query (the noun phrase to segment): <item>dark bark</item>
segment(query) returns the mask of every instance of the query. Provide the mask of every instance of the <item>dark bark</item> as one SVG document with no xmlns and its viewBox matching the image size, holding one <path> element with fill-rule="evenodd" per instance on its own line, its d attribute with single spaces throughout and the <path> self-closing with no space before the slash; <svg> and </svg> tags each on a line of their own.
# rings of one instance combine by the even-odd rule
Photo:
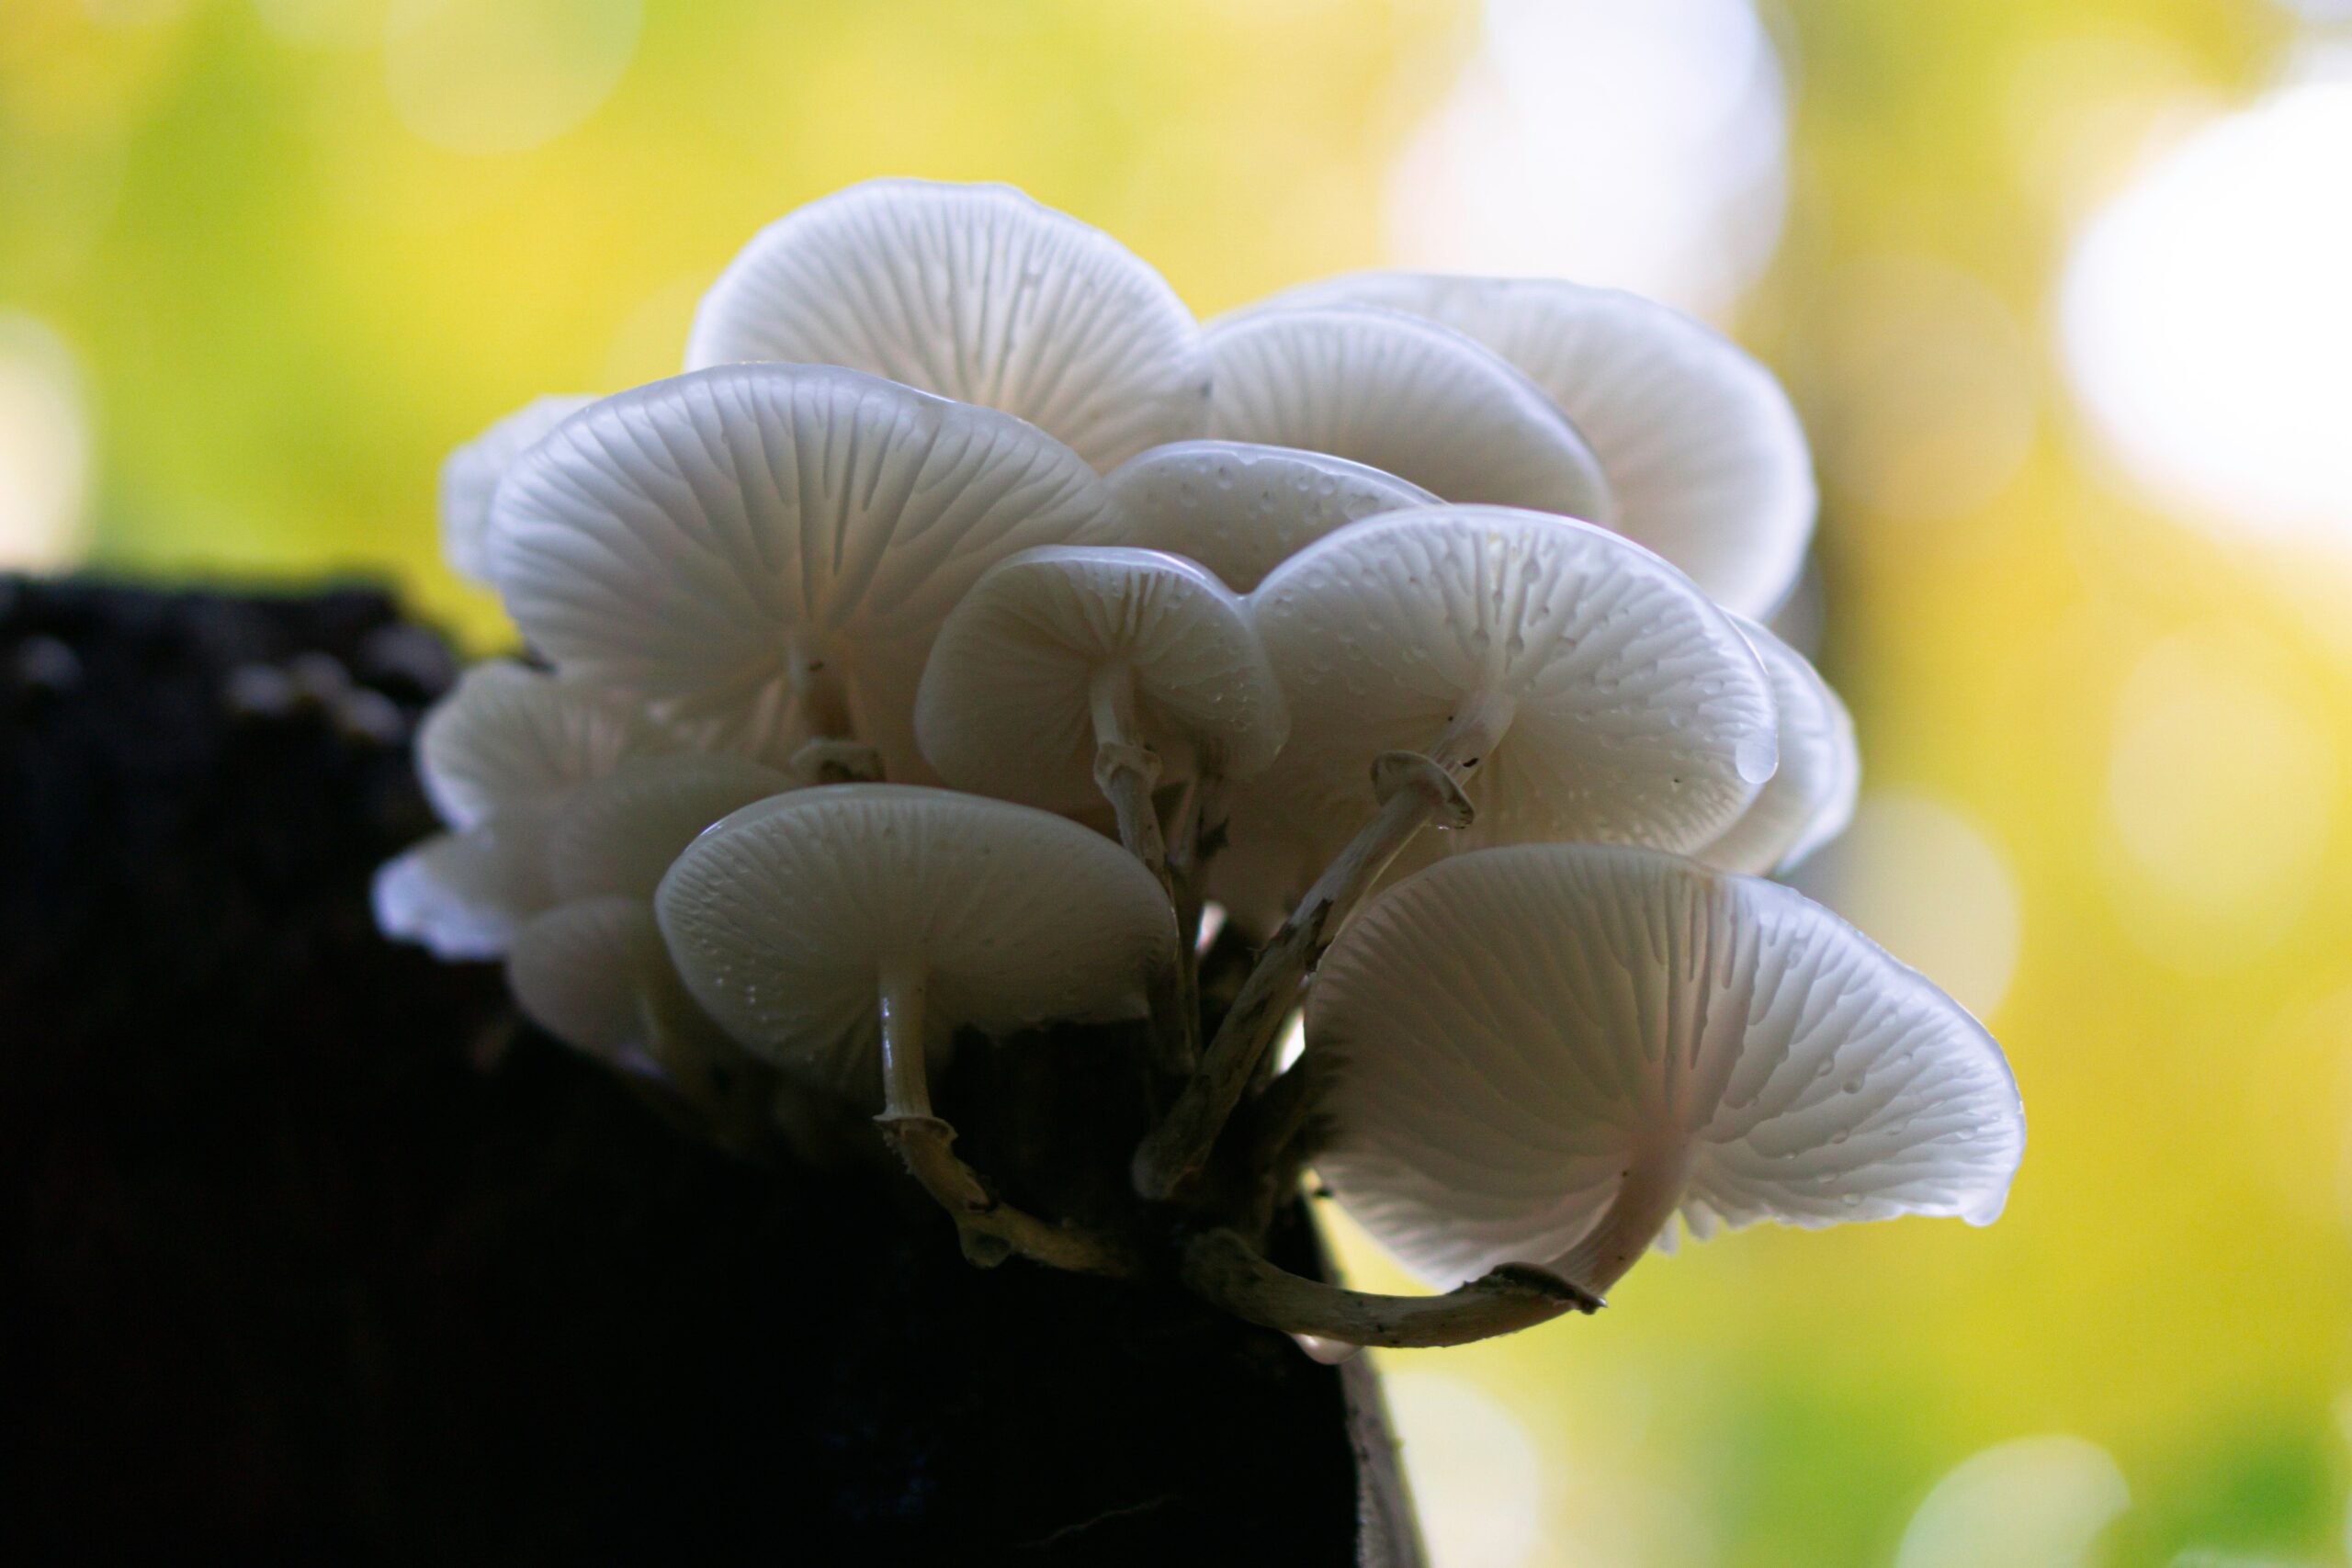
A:
<svg viewBox="0 0 2352 1568">
<path fill-rule="evenodd" d="M 514 1021 L 493 968 L 444 965 L 376 936 L 365 899 L 371 868 L 431 826 L 410 773 L 406 732 L 453 671 L 440 645 L 369 592 L 275 600 L 0 581 L 0 1465 L 15 1499 L 0 1515 L 8 1559 L 227 1556 L 244 1561 L 593 1561 L 1351 1564 L 1359 1507 L 1340 1380 L 1277 1336 L 1216 1314 L 1174 1289 L 962 1262 L 947 1221 L 885 1168 L 826 1173 L 742 1164 L 666 1125 L 619 1083 Z M 975 1162 L 1015 1189 L 1044 1159 L 1122 1179 L 1140 1113 L 1102 1066 L 1121 1043 L 1058 1038 L 965 1054 L 940 1090 Z M 1046 1101 L 1017 1124 L 987 1114 L 1012 1072 Z M 1294 1215 L 1287 1253 L 1314 1267 Z"/>
</svg>

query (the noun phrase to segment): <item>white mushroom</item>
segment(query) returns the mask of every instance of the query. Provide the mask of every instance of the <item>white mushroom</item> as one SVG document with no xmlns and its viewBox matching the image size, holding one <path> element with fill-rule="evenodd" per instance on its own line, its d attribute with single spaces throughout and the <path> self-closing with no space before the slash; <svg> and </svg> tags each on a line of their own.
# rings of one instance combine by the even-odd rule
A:
<svg viewBox="0 0 2352 1568">
<path fill-rule="evenodd" d="M 626 758 L 681 750 L 684 742 L 654 719 L 642 705 L 587 682 L 569 681 L 504 660 L 473 665 L 424 718 L 417 739 L 418 772 L 428 798 L 445 822 L 462 830 L 506 807 L 548 807 L 579 784 L 606 773 Z"/>
<path fill-rule="evenodd" d="M 914 688 L 937 625 L 985 568 L 1025 547 L 1081 539 L 1104 525 L 1108 500 L 1099 477 L 1065 446 L 1008 414 L 947 401 L 858 372 L 825 367 L 751 365 L 695 372 L 606 399 L 567 423 L 525 455 L 501 487 L 493 515 L 492 569 L 506 605 L 525 635 L 566 674 L 662 702 L 681 721 L 715 721 L 765 760 L 784 761 L 809 737 L 861 739 L 879 749 L 893 777 L 924 776 L 910 728 Z"/>
<path fill-rule="evenodd" d="M 1121 839 L 1156 875 L 1166 877 L 1165 851 L 1152 797 L 1165 761 L 1212 778 L 1255 775 L 1275 760 L 1288 728 L 1282 697 L 1241 601 L 1200 565 L 1156 550 L 1049 546 L 1009 558 L 982 576 L 943 626 L 919 692 L 916 722 L 925 754 L 943 777 L 958 788 L 1055 809 L 1077 808 L 1098 791 L 1116 811 Z"/>
<path fill-rule="evenodd" d="M 1213 436 L 1334 454 L 1405 479 L 1446 500 L 1526 507 L 1611 524 L 1615 507 L 1600 463 L 1586 440 L 1543 390 L 1502 359 L 1459 333 L 1403 312 L 1352 306 L 1254 310 L 1218 321 L 1206 333 L 1215 378 L 1208 429 Z"/>
<path fill-rule="evenodd" d="M 1195 321 L 1158 274 L 1114 240 L 1007 186 L 883 178 L 854 186 L 801 209 L 766 228 L 737 258 L 701 303 L 686 355 L 688 369 L 752 359 L 843 366 L 1030 421 L 1105 471 L 1143 448 L 1202 433 L 1209 372 Z"/>
<path fill-rule="evenodd" d="M 1722 870 L 1759 874 L 1786 872 L 1842 830 L 1852 817 L 1859 789 L 1860 761 L 1851 719 L 1839 697 L 1804 658 L 1760 626 L 1734 617 L 1758 654 L 1771 681 L 1779 723 L 1779 764 L 1773 775 L 1744 813 L 1695 856 Z"/>
<path fill-rule="evenodd" d="M 1786 887 L 1622 846 L 1528 846 L 1457 856 L 1383 894 L 1327 953 L 1307 1009 L 1308 1059 L 1325 1058 L 1330 1130 L 1315 1168 L 1357 1220 L 1414 1271 L 1442 1288 L 1509 1262 L 1536 1264 L 1596 1294 L 1615 1281 L 1679 1213 L 1695 1235 L 1770 1218 L 1804 1227 L 1907 1214 L 1957 1215 L 1981 1225 L 1998 1216 L 2023 1147 L 2024 1125 L 2014 1081 L 1996 1044 L 1961 1007 L 1828 913 Z"/>
<path fill-rule="evenodd" d="M 1362 897 L 1421 828 L 1434 819 L 1457 829 L 1456 844 L 1600 839 L 1681 850 L 1705 843 L 1740 814 L 1774 770 L 1775 716 L 1767 677 L 1742 633 L 1681 574 L 1648 551 L 1590 524 L 1498 507 L 1442 506 L 1389 514 L 1350 526 L 1288 560 L 1251 593 L 1250 610 L 1294 717 L 1279 783 L 1299 810 L 1363 822 L 1346 808 L 1369 773 L 1378 809 L 1332 858 L 1264 949 L 1188 1089 L 1140 1153 L 1136 1176 L 1147 1194 L 1167 1194 L 1198 1168 L 1294 1001 L 1299 982 Z"/>
<path fill-rule="evenodd" d="M 662 1070 L 655 1036 L 673 1026 L 668 1019 L 656 1019 L 657 1010 L 674 1019 L 697 1017 L 675 974 L 649 903 L 641 898 L 605 896 L 571 900 L 537 915 L 519 928 L 505 958 L 509 987 L 523 1012 L 558 1039 L 614 1066 L 642 1072 Z"/>
<path fill-rule="evenodd" d="M 476 822 L 462 832 L 435 834 L 379 867 L 371 883 L 371 908 L 379 928 L 388 938 L 417 943 L 447 961 L 486 960 L 503 955 L 521 923 L 547 908 L 552 897 L 546 875 L 545 848 L 548 817 L 545 807 L 516 805 Z"/>
<path fill-rule="evenodd" d="M 1167 551 L 1197 561 L 1238 592 L 1248 592 L 1282 560 L 1338 528 L 1376 513 L 1435 502 L 1439 497 L 1390 473 L 1329 454 L 1224 440 L 1199 440 L 1158 446 L 1122 464 L 1107 479 L 1116 516 L 1115 542 Z"/>
<path fill-rule="evenodd" d="M 448 455 L 439 472 L 439 507 L 444 558 L 463 576 L 481 582 L 489 581 L 488 528 L 492 498 L 497 485 L 516 457 L 566 418 L 595 400 L 588 395 L 542 396 L 500 420 Z"/>
<path fill-rule="evenodd" d="M 548 830 L 546 849 L 549 886 L 556 899 L 567 901 L 620 895 L 649 902 L 675 857 L 704 829 L 743 807 L 797 787 L 796 779 L 740 757 L 681 754 L 625 761 L 606 776 L 575 789 L 554 813 Z"/>
<path fill-rule="evenodd" d="M 881 1122 L 913 1173 L 954 1215 L 976 1260 L 995 1261 L 1013 1249 L 1086 1269 L 1104 1267 L 1099 1249 L 999 1203 L 948 1149 L 954 1131 L 932 1113 L 927 1063 L 961 1024 L 996 1034 L 1046 1021 L 1141 1018 L 1158 974 L 1174 962 L 1172 914 L 1158 883 L 1129 853 L 1082 826 L 1035 808 L 944 791 L 889 784 L 843 784 L 802 790 L 745 808 L 697 838 L 666 875 L 654 902 L 668 945 L 692 996 L 742 1045 L 779 1066 L 810 1073 L 869 1099 L 878 1081 L 885 1108 Z"/>
<path fill-rule="evenodd" d="M 1670 308 L 1623 292 L 1559 281 L 1373 272 L 1312 284 L 1276 297 L 1268 309 L 1349 303 L 1403 310 L 1435 321 L 1474 338 L 1525 373 L 1558 404 L 1596 452 L 1619 509 L 1612 525 L 1673 561 L 1727 608 L 1759 616 L 1771 609 L 1793 581 L 1813 527 L 1816 501 L 1808 447 L 1797 416 L 1772 373 L 1713 329 Z"/>
</svg>

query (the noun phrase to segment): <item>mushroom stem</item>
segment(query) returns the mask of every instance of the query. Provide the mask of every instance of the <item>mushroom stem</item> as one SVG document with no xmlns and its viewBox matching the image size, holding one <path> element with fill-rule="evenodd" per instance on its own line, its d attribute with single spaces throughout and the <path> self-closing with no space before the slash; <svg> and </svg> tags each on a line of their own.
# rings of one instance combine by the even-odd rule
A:
<svg viewBox="0 0 2352 1568">
<path fill-rule="evenodd" d="M 1590 1232 L 1552 1265 L 1553 1270 L 1593 1292 L 1605 1291 L 1634 1266 L 1670 1222 L 1682 1198 L 1690 1165 L 1690 1153 L 1681 1140 L 1661 1135 L 1650 1147 L 1638 1151 L 1621 1181 L 1618 1194 Z"/>
<path fill-rule="evenodd" d="M 820 739 L 846 739 L 854 734 L 846 685 L 842 676 L 810 639 L 795 637 L 788 649 L 788 673 L 796 707 L 808 734 Z"/>
<path fill-rule="evenodd" d="M 1418 831 L 1442 810 L 1452 814 L 1454 827 L 1467 825 L 1469 804 L 1460 790 L 1506 733 L 1517 704 L 1510 697 L 1495 696 L 1466 702 L 1426 755 L 1391 752 L 1375 761 L 1373 775 L 1382 802 L 1374 816 L 1335 857 L 1264 948 L 1177 1104 L 1137 1150 L 1132 1177 L 1139 1192 L 1149 1199 L 1168 1198 L 1202 1166 L 1295 1001 L 1303 983 L 1357 902 Z"/>
<path fill-rule="evenodd" d="M 876 1122 L 893 1144 L 909 1172 L 955 1221 L 965 1257 L 978 1267 L 993 1267 L 1015 1254 L 1069 1271 L 1120 1276 L 1136 1274 L 1138 1266 L 1125 1248 L 1111 1238 L 1049 1223 L 998 1200 L 979 1175 L 953 1153 L 956 1128 L 932 1112 L 923 1025 L 928 976 L 919 964 L 901 962 L 886 965 L 879 979 L 885 1110 Z"/>
<path fill-rule="evenodd" d="M 1186 954 L 1196 954 L 1204 897 L 1204 874 L 1209 861 L 1222 846 L 1227 828 L 1226 789 L 1223 775 L 1204 768 L 1193 778 L 1169 846 L 1169 863 L 1178 920 L 1180 942 Z"/>
<path fill-rule="evenodd" d="M 1170 887 L 1167 853 L 1159 819 L 1151 796 L 1161 771 L 1159 757 L 1144 743 L 1136 709 L 1133 676 L 1125 663 L 1110 663 L 1094 670 L 1088 689 L 1096 754 L 1093 769 L 1096 783 L 1114 810 L 1121 841 L 1163 885 Z"/>
<path fill-rule="evenodd" d="M 1360 1346 L 1429 1348 L 1455 1346 L 1517 1331 L 1572 1312 L 1590 1314 L 1604 1304 L 1599 1297 L 1544 1270 L 1525 1265 L 1506 1264 L 1447 1293 L 1430 1296 L 1394 1296 L 1361 1292 L 1304 1278 L 1272 1265 L 1233 1231 L 1218 1227 L 1197 1235 L 1185 1247 L 1181 1271 L 1188 1287 L 1212 1303 L 1247 1321 L 1282 1331 Z"/>
</svg>

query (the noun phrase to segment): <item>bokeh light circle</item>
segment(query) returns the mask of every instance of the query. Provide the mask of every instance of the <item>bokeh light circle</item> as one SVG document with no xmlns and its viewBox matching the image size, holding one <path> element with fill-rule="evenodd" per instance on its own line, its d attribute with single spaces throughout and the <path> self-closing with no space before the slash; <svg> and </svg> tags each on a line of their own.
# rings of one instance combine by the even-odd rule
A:
<svg viewBox="0 0 2352 1568">
<path fill-rule="evenodd" d="M 2130 1489 L 2114 1461 L 2103 1449 L 2077 1437 L 2052 1435 L 2013 1439 L 1972 1456 L 1939 1481 L 1920 1506 L 1904 1532 L 1894 1568 L 2086 1568 L 2102 1530 L 2130 1506 Z"/>
<path fill-rule="evenodd" d="M 2067 375 L 2105 449 L 2156 503 L 2188 518 L 2285 539 L 2320 539 L 2352 547 L 2352 199 L 2346 199 L 2346 170 L 2352 167 L 2352 80 L 2314 80 L 2277 90 L 2248 109 L 2213 120 L 2158 158 L 2082 234 L 2065 271 L 2058 300 Z"/>
<path fill-rule="evenodd" d="M 1550 275 L 1632 289 L 1703 314 L 1719 314 L 1768 262 L 1779 236 L 1785 197 L 1786 92 L 1776 47 L 1747 0 L 1487 0 L 1479 47 L 1454 90 L 1405 150 L 1387 190 L 1391 256 L 1401 265 L 1511 275 Z"/>
<path fill-rule="evenodd" d="M 1403 1369 L 1385 1377 L 1385 1395 L 1401 1438 L 1402 1458 L 1433 1562 L 1451 1568 L 1522 1568 L 1536 1549 L 1543 1532 L 1543 1474 L 1534 1446 L 1516 1416 L 1498 1399 L 1462 1379 L 1436 1372 Z"/>
<path fill-rule="evenodd" d="M 577 125 L 605 101 L 620 79 L 639 41 L 642 0 L 398 0 L 386 17 L 384 69 L 392 105 L 401 120 L 424 140 L 451 151 L 472 153 L 512 152 L 537 146 Z"/>
<path fill-rule="evenodd" d="M 2019 947 L 2020 919 L 2018 894 L 2006 858 L 1983 831 L 1948 807 L 1923 794 L 1884 791 L 1865 796 L 1849 830 L 1804 863 L 1788 879 L 1802 891 L 1832 908 L 1908 965 L 1920 970 L 1981 1020 L 1994 1014 L 2008 989 Z"/>
<path fill-rule="evenodd" d="M 70 349 L 46 326 L 30 317 L 0 314 L 0 570 L 51 570 L 69 564 L 78 555 L 82 540 L 90 447 L 77 363 Z"/>
</svg>

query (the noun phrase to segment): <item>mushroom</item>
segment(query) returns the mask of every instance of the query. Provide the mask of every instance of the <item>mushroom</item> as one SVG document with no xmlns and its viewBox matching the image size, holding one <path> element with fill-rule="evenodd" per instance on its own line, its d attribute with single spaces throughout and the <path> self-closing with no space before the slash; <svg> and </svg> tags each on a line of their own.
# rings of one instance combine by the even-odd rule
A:
<svg viewBox="0 0 2352 1568">
<path fill-rule="evenodd" d="M 561 902 L 614 895 L 649 902 L 675 857 L 705 829 L 745 806 L 797 787 L 797 781 L 777 771 L 739 757 L 687 753 L 626 761 L 609 774 L 575 789 L 554 813 L 545 839 L 549 888 Z"/>
<path fill-rule="evenodd" d="M 420 944 L 446 962 L 494 959 L 505 953 L 519 926 L 551 902 L 543 856 L 548 813 L 542 807 L 517 805 L 486 817 L 461 832 L 435 834 L 379 867 L 371 882 L 371 908 L 379 928 L 388 938 Z"/>
<path fill-rule="evenodd" d="M 1442 505 L 1374 518 L 1338 532 L 1284 563 L 1251 593 L 1250 610 L 1294 717 L 1279 784 L 1317 810 L 1348 800 L 1348 784 L 1371 774 L 1378 809 L 1326 866 L 1266 946 L 1182 1099 L 1139 1152 L 1136 1178 L 1147 1195 L 1167 1195 L 1202 1162 L 1293 1003 L 1300 982 L 1361 897 L 1432 818 L 1458 829 L 1461 844 L 1588 839 L 1689 849 L 1707 842 L 1747 806 L 1775 766 L 1775 714 L 1764 671 L 1742 634 L 1684 576 L 1646 550 L 1590 524 L 1503 508 Z"/>
<path fill-rule="evenodd" d="M 469 829 L 503 807 L 550 807 L 578 784 L 605 774 L 626 758 L 678 750 L 686 743 L 654 719 L 641 705 L 583 682 L 562 680 L 509 660 L 491 660 L 469 669 L 424 720 L 417 738 L 418 771 L 428 798 L 443 820 L 458 829 Z"/>
<path fill-rule="evenodd" d="M 1790 889 L 1651 851 L 1596 845 L 1520 845 L 1441 862 L 1382 895 L 1325 956 L 1307 1010 L 1307 1060 L 1322 1059 L 1330 1078 L 1315 1170 L 1358 1222 L 1419 1276 L 1442 1288 L 1508 1264 L 1532 1265 L 1596 1295 L 1618 1280 L 1679 1214 L 1695 1236 L 1770 1219 L 1804 1227 L 1908 1214 L 1957 1215 L 1981 1226 L 1998 1217 L 2024 1145 L 2024 1122 L 2013 1077 L 1996 1043 L 1961 1007 L 1835 917 Z"/>
<path fill-rule="evenodd" d="M 1807 660 L 1764 627 L 1733 616 L 1760 658 L 1771 682 L 1779 721 L 1777 770 L 1745 812 L 1695 856 L 1722 870 L 1759 874 L 1786 872 L 1842 830 L 1852 817 L 1860 783 L 1860 761 L 1851 720 L 1843 703 Z"/>
<path fill-rule="evenodd" d="M 1209 373 L 1195 320 L 1155 271 L 1112 238 L 1008 186 L 880 178 L 854 186 L 798 209 L 763 231 L 739 255 L 703 300 L 689 339 L 688 369 L 753 359 L 843 366 L 1026 420 L 1066 443 L 1103 471 L 1148 446 L 1201 434 Z"/>
<path fill-rule="evenodd" d="M 1212 436 L 1330 453 L 1400 477 L 1450 501 L 1521 506 L 1611 523 L 1615 507 L 1599 461 L 1582 435 L 1540 388 L 1493 353 L 1451 329 L 1398 311 L 1344 306 L 1255 310 L 1221 320 L 1205 333 L 1215 376 L 1208 425 Z"/>
<path fill-rule="evenodd" d="M 1668 307 L 1623 292 L 1551 280 L 1372 272 L 1344 276 L 1284 292 L 1261 310 L 1349 304 L 1399 310 L 1437 321 L 1471 337 L 1522 371 L 1550 396 L 1591 445 L 1619 507 L 1611 525 L 1673 561 L 1725 607 L 1758 616 L 1772 609 L 1793 581 L 1813 527 L 1816 497 L 1804 431 L 1771 372 L 1713 329 Z"/>
<path fill-rule="evenodd" d="M 804 790 L 751 806 L 713 827 L 686 849 L 663 880 L 654 901 L 662 929 L 690 994 L 741 1045 L 775 1065 L 810 1073 L 870 1099 L 878 1080 L 884 1110 L 878 1122 L 917 1179 L 950 1212 L 974 1260 L 993 1263 L 1014 1251 L 1071 1269 L 1114 1272 L 1125 1267 L 1114 1244 L 1042 1222 L 998 1201 L 950 1149 L 955 1131 L 931 1109 L 928 1066 L 960 1024 L 995 1034 L 1046 1021 L 1140 1018 L 1158 973 L 1173 962 L 1173 919 L 1159 886 L 1129 853 L 1085 827 L 1035 808 L 939 790 L 892 784 L 839 784 Z"/>
<path fill-rule="evenodd" d="M 1115 811 L 1121 840 L 1157 877 L 1167 880 L 1165 845 L 1152 798 L 1166 758 L 1205 779 L 1254 775 L 1272 762 L 1288 731 L 1283 699 L 1240 599 L 1197 564 L 1157 550 L 1048 546 L 1007 558 L 982 575 L 944 625 L 918 693 L 915 724 L 928 761 L 955 787 L 1054 809 L 1076 808 L 1099 791 Z"/>
<path fill-rule="evenodd" d="M 1026 547 L 1080 539 L 1105 526 L 1108 501 L 1100 478 L 1070 449 L 1012 416 L 948 401 L 857 371 L 806 365 L 744 365 L 695 372 L 603 400 L 530 448 L 502 484 L 492 515 L 492 573 L 517 626 L 565 674 L 661 702 L 674 719 L 715 725 L 750 754 L 782 762 L 808 738 L 860 739 L 878 748 L 892 777 L 925 776 L 910 728 L 914 688 L 938 624 L 987 566 Z"/>
<path fill-rule="evenodd" d="M 516 457 L 566 418 L 595 400 L 588 395 L 542 396 L 500 420 L 448 455 L 439 472 L 439 504 L 444 557 L 455 570 L 469 579 L 487 583 L 490 574 L 487 537 L 492 502 L 497 485 Z"/>
<path fill-rule="evenodd" d="M 1137 455 L 1111 473 L 1107 480 L 1117 517 L 1115 542 L 1167 551 L 1199 562 L 1237 592 L 1248 592 L 1283 559 L 1340 527 L 1376 513 L 1434 502 L 1440 498 L 1392 474 L 1329 454 L 1224 440 L 1201 440 L 1170 444 Z"/>
</svg>

